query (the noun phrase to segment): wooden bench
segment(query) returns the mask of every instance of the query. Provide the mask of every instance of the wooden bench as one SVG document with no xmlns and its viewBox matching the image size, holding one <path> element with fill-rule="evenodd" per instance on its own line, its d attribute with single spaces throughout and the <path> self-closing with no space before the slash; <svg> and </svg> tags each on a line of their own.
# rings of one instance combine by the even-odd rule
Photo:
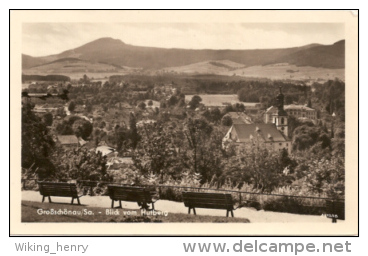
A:
<svg viewBox="0 0 368 256">
<path fill-rule="evenodd" d="M 129 186 L 115 185 L 108 185 L 108 192 L 109 196 L 112 201 L 111 206 L 111 208 L 114 208 L 114 201 L 119 201 L 119 207 L 122 208 L 121 201 L 137 202 L 140 207 L 148 210 L 148 204 L 152 204 L 152 209 L 150 210 L 154 210 L 154 203 L 158 200 L 157 195 L 155 189 L 146 188 L 142 187 Z"/>
<path fill-rule="evenodd" d="M 195 216 L 196 212 L 195 208 L 200 208 L 219 209 L 223 209 L 227 211 L 226 216 L 227 218 L 230 212 L 232 217 L 234 217 L 233 210 L 235 210 L 238 208 L 234 208 L 234 202 L 232 198 L 231 194 L 221 193 L 214 193 L 194 192 L 182 192 L 183 201 L 185 206 L 188 207 L 188 214 L 190 214 L 192 208 Z"/>
<path fill-rule="evenodd" d="M 40 193 L 43 196 L 42 201 L 43 203 L 46 196 L 49 200 L 49 203 L 52 203 L 51 198 L 51 196 L 62 197 L 71 197 L 72 199 L 71 204 L 75 203 L 74 202 L 74 199 L 77 199 L 79 206 L 80 202 L 79 197 L 83 196 L 81 195 L 83 194 L 78 194 L 76 184 L 72 183 L 60 182 L 38 182 L 39 189 Z"/>
<path fill-rule="evenodd" d="M 345 220 L 345 205 L 344 201 L 338 201 L 330 200 L 326 200 L 326 217 L 332 219 L 332 223 L 336 223 L 337 221 L 337 219 L 344 220 Z"/>
</svg>

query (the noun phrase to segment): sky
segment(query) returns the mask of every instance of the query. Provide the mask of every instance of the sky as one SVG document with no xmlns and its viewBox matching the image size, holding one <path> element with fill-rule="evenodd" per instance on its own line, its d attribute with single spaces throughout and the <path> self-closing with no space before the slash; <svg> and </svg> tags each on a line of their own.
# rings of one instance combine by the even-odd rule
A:
<svg viewBox="0 0 368 256">
<path fill-rule="evenodd" d="M 22 30 L 22 53 L 33 56 L 43 56 L 60 53 L 83 45 L 94 40 L 104 37 L 110 37 L 121 40 L 125 43 L 137 46 L 145 46 L 165 48 L 208 49 L 261 49 L 284 48 L 301 46 L 313 43 L 326 44 L 332 44 L 344 38 L 344 24 L 340 23 L 23 23 Z"/>
</svg>

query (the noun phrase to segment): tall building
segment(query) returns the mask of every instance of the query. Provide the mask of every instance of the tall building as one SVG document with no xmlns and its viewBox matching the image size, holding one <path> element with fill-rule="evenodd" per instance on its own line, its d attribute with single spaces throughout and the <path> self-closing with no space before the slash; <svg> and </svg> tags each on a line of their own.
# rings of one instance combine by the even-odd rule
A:
<svg viewBox="0 0 368 256">
<path fill-rule="evenodd" d="M 276 111 L 272 114 L 272 118 L 273 122 L 276 126 L 277 129 L 286 136 L 288 136 L 288 115 L 284 109 L 284 95 L 282 94 L 282 90 L 280 86 L 279 89 L 279 93 L 276 98 L 276 102 L 277 111 Z"/>
</svg>

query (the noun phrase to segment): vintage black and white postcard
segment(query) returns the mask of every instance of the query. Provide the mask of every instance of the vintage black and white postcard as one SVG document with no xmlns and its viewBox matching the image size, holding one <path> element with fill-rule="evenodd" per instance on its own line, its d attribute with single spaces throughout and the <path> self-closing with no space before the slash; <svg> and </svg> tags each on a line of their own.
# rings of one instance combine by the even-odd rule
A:
<svg viewBox="0 0 368 256">
<path fill-rule="evenodd" d="M 358 233 L 358 106 L 358 16 L 354 11 L 12 11 L 11 16 L 11 146 L 11 234 L 130 235 L 353 235 Z"/>
</svg>

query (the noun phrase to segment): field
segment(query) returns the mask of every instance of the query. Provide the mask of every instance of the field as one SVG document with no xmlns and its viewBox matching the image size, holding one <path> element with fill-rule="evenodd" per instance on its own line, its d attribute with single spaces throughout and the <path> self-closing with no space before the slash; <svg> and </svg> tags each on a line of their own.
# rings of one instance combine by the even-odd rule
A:
<svg viewBox="0 0 368 256">
<path fill-rule="evenodd" d="M 226 106 L 225 103 L 228 105 L 232 105 L 238 103 L 244 103 L 239 101 L 238 96 L 235 94 L 196 94 L 202 99 L 201 103 L 207 106 Z M 185 101 L 188 102 L 191 100 L 194 95 L 185 95 Z"/>
<path fill-rule="evenodd" d="M 106 81 L 110 75 L 115 75 L 119 74 L 121 75 L 125 74 L 130 73 L 135 70 L 128 67 L 123 67 L 97 62 L 93 62 L 76 59 L 64 59 L 56 61 L 23 70 L 23 73 L 29 75 L 42 75 L 53 74 L 64 75 L 68 76 L 72 79 L 80 79 L 85 74 L 90 78 L 101 81 L 105 79 Z"/>
<path fill-rule="evenodd" d="M 188 65 L 178 67 L 174 67 L 164 68 L 163 71 L 167 72 L 186 73 L 191 74 L 189 73 L 200 74 L 221 74 L 226 73 L 230 70 L 232 70 L 244 67 L 244 65 L 239 63 L 234 62 L 227 60 L 222 60 L 220 61 L 207 61 L 203 62 L 195 63 Z"/>
<path fill-rule="evenodd" d="M 239 76 L 260 77 L 266 77 L 272 79 L 292 79 L 292 80 L 319 79 L 326 80 L 338 78 L 345 81 L 345 69 L 331 69 L 311 67 L 306 66 L 302 67 L 298 67 L 294 65 L 290 65 L 286 64 L 282 65 L 274 64 L 276 65 L 257 66 L 249 67 L 236 70 L 230 73 L 228 71 L 228 75 L 234 74 Z"/>
<path fill-rule="evenodd" d="M 268 78 L 274 80 L 281 80 L 285 79 L 289 80 L 318 80 L 316 79 L 324 80 L 335 79 L 336 77 L 342 80 L 345 80 L 345 69 L 332 69 L 311 67 L 307 66 L 299 67 L 294 65 L 290 65 L 286 63 L 282 63 L 270 65 L 245 67 L 240 64 L 233 62 L 229 63 L 225 62 L 223 66 L 219 65 L 215 65 L 211 62 L 202 62 L 189 65 L 163 69 L 168 72 L 191 74 L 211 74 L 227 76 L 234 76 L 260 78 Z M 223 63 L 218 61 L 217 61 L 219 63 Z"/>
</svg>

